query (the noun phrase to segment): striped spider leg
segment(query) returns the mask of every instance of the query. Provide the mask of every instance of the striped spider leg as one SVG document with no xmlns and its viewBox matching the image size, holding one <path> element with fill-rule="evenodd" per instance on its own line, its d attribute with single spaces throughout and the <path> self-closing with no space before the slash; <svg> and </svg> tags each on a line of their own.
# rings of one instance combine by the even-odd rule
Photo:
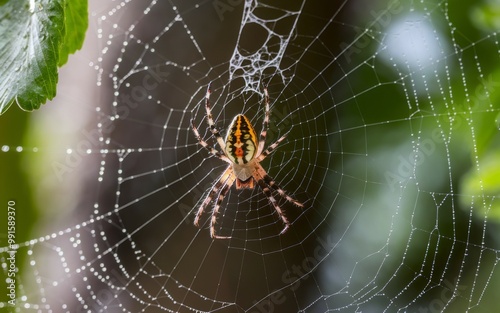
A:
<svg viewBox="0 0 500 313">
<path fill-rule="evenodd" d="M 206 92 L 205 103 L 207 122 L 211 131 L 222 151 L 218 151 L 202 139 L 196 126 L 191 119 L 191 126 L 198 143 L 206 149 L 213 155 L 228 163 L 229 165 L 212 187 L 198 209 L 194 221 L 194 225 L 198 226 L 201 215 L 212 201 L 216 197 L 210 221 L 210 234 L 212 238 L 221 239 L 226 239 L 231 237 L 217 235 L 215 229 L 218 213 L 223 200 L 234 183 L 237 189 L 247 188 L 253 189 L 257 184 L 274 208 L 279 217 L 285 225 L 280 234 L 285 233 L 290 226 L 290 222 L 283 213 L 282 209 L 273 195 L 273 190 L 289 202 L 299 207 L 304 205 L 288 195 L 267 173 L 259 163 L 271 154 L 286 137 L 286 133 L 264 151 L 270 115 L 269 97 L 267 87 L 264 87 L 264 94 L 265 114 L 258 142 L 256 133 L 249 119 L 243 113 L 235 116 L 224 140 L 215 125 L 211 111 L 210 102 L 211 89 L 209 84 Z"/>
</svg>

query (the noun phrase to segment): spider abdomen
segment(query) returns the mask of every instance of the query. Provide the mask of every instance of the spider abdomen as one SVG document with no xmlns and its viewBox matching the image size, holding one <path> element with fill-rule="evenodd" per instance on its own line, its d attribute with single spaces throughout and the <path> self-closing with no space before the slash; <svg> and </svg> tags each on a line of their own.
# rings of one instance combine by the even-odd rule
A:
<svg viewBox="0 0 500 313">
<path fill-rule="evenodd" d="M 248 118 L 242 114 L 238 114 L 233 120 L 227 134 L 225 142 L 225 150 L 226 154 L 233 163 L 242 165 L 248 163 L 254 158 L 257 148 L 257 137 L 254 129 Z"/>
</svg>

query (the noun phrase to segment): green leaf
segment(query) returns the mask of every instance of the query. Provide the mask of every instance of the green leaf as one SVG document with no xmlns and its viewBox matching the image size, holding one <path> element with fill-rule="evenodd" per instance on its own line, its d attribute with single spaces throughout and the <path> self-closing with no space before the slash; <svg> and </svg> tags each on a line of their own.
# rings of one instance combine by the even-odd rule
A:
<svg viewBox="0 0 500 313">
<path fill-rule="evenodd" d="M 31 111 L 40 107 L 48 99 L 52 99 L 56 93 L 56 86 L 58 79 L 58 65 L 65 63 L 69 54 L 81 47 L 83 36 L 87 26 L 87 5 L 85 0 L 11 0 L 0 7 L 0 62 L 2 66 L 0 70 L 0 114 L 4 113 L 14 101 L 24 110 Z"/>
<path fill-rule="evenodd" d="M 82 47 L 88 25 L 88 15 L 87 0 L 67 0 L 65 8 L 65 19 L 66 35 L 60 50 L 59 66 L 63 65 L 67 62 L 69 54 L 74 53 Z"/>
</svg>

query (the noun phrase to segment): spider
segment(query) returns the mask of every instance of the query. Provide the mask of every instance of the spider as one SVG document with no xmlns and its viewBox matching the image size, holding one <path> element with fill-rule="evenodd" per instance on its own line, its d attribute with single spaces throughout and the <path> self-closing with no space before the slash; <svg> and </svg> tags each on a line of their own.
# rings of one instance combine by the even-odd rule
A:
<svg viewBox="0 0 500 313">
<path fill-rule="evenodd" d="M 200 145 L 207 149 L 211 154 L 228 163 L 229 165 L 212 187 L 210 191 L 199 207 L 194 222 L 194 226 L 199 226 L 199 221 L 202 214 L 213 199 L 217 195 L 211 215 L 210 228 L 210 237 L 218 239 L 226 239 L 230 237 L 216 235 L 215 226 L 219 209 L 223 200 L 232 185 L 236 182 L 236 189 L 248 188 L 253 189 L 256 184 L 260 187 L 284 224 L 281 234 L 285 233 L 291 225 L 272 193 L 271 189 L 275 191 L 289 202 L 299 207 L 303 207 L 303 204 L 289 196 L 267 173 L 260 164 L 286 137 L 287 133 L 264 150 L 265 143 L 270 114 L 269 97 L 267 87 L 263 88 L 264 94 L 265 114 L 259 140 L 257 142 L 257 135 L 249 119 L 243 113 L 235 116 L 224 140 L 215 125 L 211 111 L 210 102 L 211 89 L 209 84 L 207 89 L 205 103 L 207 121 L 211 131 L 222 151 L 218 151 L 201 138 L 197 128 L 191 119 L 191 126 L 194 134 Z"/>
</svg>

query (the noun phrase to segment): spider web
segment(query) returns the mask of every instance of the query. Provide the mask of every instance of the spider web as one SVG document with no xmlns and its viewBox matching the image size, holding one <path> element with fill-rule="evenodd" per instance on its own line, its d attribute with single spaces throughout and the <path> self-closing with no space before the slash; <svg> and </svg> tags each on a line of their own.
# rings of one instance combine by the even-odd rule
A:
<svg viewBox="0 0 500 313">
<path fill-rule="evenodd" d="M 495 291 L 499 284 L 498 200 L 499 84 L 499 45 L 494 26 L 495 2 L 459 3 L 455 1 L 286 1 L 150 1 L 95 1 L 90 4 L 92 26 L 86 45 L 63 76 L 59 101 L 33 114 L 37 119 L 34 129 L 69 134 L 47 143 L 17 148 L 4 144 L 1 154 L 16 154 L 19 158 L 36 157 L 33 167 L 46 168 L 37 196 L 45 216 L 29 241 L 16 243 L 15 253 L 24 263 L 17 265 L 15 309 L 4 297 L 0 306 L 24 312 L 492 312 L 496 308 Z M 288 138 L 260 164 L 289 195 L 305 204 L 302 210 L 273 193 L 293 225 L 281 236 L 282 223 L 261 189 L 230 190 L 222 203 L 216 226 L 217 232 L 232 239 L 212 240 L 209 233 L 211 205 L 203 215 L 200 229 L 193 225 L 194 214 L 228 164 L 211 155 L 197 143 L 189 124 L 193 118 L 203 139 L 219 150 L 205 119 L 204 97 L 208 83 L 212 83 L 212 111 L 217 127 L 224 135 L 234 115 L 244 113 L 260 133 L 264 111 L 263 83 L 269 87 L 271 114 L 266 147 L 286 133 Z M 2 243 L 2 281 L 7 281 L 11 248 Z M 92 87 L 82 87 L 80 79 L 91 72 Z"/>
</svg>

